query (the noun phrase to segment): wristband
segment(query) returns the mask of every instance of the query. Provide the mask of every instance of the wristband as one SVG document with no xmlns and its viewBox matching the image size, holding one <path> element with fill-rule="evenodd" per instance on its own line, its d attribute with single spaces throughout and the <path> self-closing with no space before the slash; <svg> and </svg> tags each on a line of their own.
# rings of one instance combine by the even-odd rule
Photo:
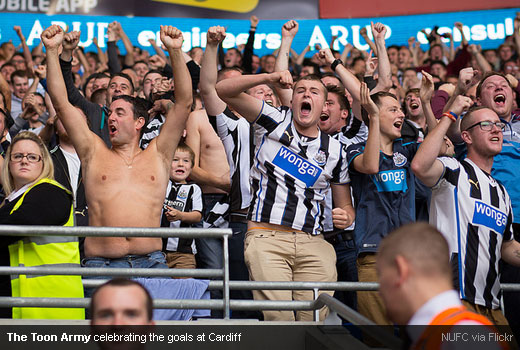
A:
<svg viewBox="0 0 520 350">
<path fill-rule="evenodd" d="M 255 26 L 251 26 L 250 29 L 256 30 L 257 27 Z"/>
<path fill-rule="evenodd" d="M 342 60 L 338 59 L 337 59 L 333 61 L 331 65 L 331 69 L 334 73 L 338 65 L 343 65 L 343 64 Z"/>
<path fill-rule="evenodd" d="M 442 114 L 443 117 L 447 117 L 449 118 L 454 122 L 456 122 L 458 118 L 457 114 L 454 113 L 450 111 L 451 112 L 446 112 Z"/>
</svg>

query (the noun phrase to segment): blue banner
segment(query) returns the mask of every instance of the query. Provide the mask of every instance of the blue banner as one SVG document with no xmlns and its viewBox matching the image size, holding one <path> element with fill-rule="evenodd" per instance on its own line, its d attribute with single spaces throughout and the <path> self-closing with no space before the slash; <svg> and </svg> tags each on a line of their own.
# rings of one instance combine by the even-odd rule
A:
<svg viewBox="0 0 520 350">
<path fill-rule="evenodd" d="M 300 53 L 307 45 L 312 47 L 310 54 L 312 54 L 316 44 L 327 48 L 333 36 L 338 36 L 333 49 L 341 51 L 346 43 L 350 43 L 362 50 L 368 50 L 368 46 L 359 33 L 362 27 L 367 27 L 370 36 L 370 21 L 380 21 L 388 26 L 387 37 L 387 45 L 407 45 L 408 38 L 414 37 L 423 45 L 423 49 L 427 49 L 427 38 L 419 31 L 423 29 L 430 30 L 435 26 L 439 26 L 439 33 L 452 32 L 456 45 L 461 39 L 460 32 L 452 25 L 458 21 L 463 23 L 465 36 L 472 43 L 479 44 L 485 49 L 498 47 L 507 35 L 513 35 L 513 21 L 515 14 L 520 8 L 509 9 L 461 12 L 375 18 L 299 20 L 299 32 L 293 43 L 293 48 Z M 185 40 L 183 49 L 187 51 L 193 47 L 200 46 L 205 47 L 205 32 L 210 26 L 221 25 L 227 27 L 227 36 L 223 45 L 227 49 L 247 42 L 250 20 L 218 19 L 135 17 L 67 15 L 56 15 L 50 16 L 39 14 L 0 13 L 0 42 L 12 40 L 16 47 L 20 42 L 13 29 L 14 24 L 21 26 L 29 48 L 38 45 L 41 31 L 53 23 L 82 32 L 80 45 L 88 51 L 95 51 L 92 39 L 96 37 L 101 48 L 106 47 L 106 29 L 111 21 L 119 21 L 132 42 L 136 45 L 153 52 L 148 39 L 159 39 L 159 25 L 174 25 L 183 31 Z M 262 55 L 270 53 L 279 47 L 281 39 L 280 31 L 285 20 L 261 20 L 257 29 L 255 39 L 255 54 Z M 124 48 L 120 42 L 120 51 L 124 53 Z"/>
</svg>

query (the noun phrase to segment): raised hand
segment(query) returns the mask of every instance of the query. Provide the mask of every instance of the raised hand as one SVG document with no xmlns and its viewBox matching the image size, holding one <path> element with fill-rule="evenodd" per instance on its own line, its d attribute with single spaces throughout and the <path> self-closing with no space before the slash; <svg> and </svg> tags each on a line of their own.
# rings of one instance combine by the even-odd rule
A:
<svg viewBox="0 0 520 350">
<path fill-rule="evenodd" d="M 458 89 L 460 93 L 464 93 L 468 91 L 469 87 L 470 88 L 478 82 L 478 71 L 470 67 L 462 69 L 459 73 L 459 77 L 457 85 L 457 89 Z"/>
<path fill-rule="evenodd" d="M 385 25 L 379 22 L 375 23 L 371 22 L 372 35 L 373 35 L 374 40 L 383 39 L 385 39 L 385 34 L 386 36 L 387 29 Z"/>
<path fill-rule="evenodd" d="M 218 26 L 213 26 L 215 27 L 210 27 L 207 32 L 207 43 L 217 45 L 224 40 L 226 36 L 226 32 L 224 27 Z"/>
<path fill-rule="evenodd" d="M 46 78 L 46 74 L 47 70 L 46 65 L 38 65 L 34 70 L 34 72 L 39 79 L 42 80 Z"/>
<path fill-rule="evenodd" d="M 365 27 L 361 27 L 360 30 L 360 34 L 362 37 L 366 37 L 368 34 L 367 28 Z"/>
<path fill-rule="evenodd" d="M 52 25 L 43 31 L 41 35 L 41 39 L 43 43 L 47 50 L 58 49 L 62 43 L 64 38 L 64 31 L 60 26 L 56 25 Z"/>
<path fill-rule="evenodd" d="M 331 64 L 334 62 L 335 58 L 330 49 L 331 48 L 325 48 L 327 49 L 323 49 L 319 50 L 318 54 L 318 58 L 322 64 L 330 65 Z"/>
<path fill-rule="evenodd" d="M 256 27 L 258 26 L 259 20 L 257 16 L 253 15 L 250 18 L 250 23 L 251 27 L 257 28 Z"/>
<path fill-rule="evenodd" d="M 150 116 L 151 117 L 152 117 L 159 114 L 166 115 L 169 109 L 173 107 L 173 102 L 170 100 L 164 99 L 160 99 L 162 100 L 157 100 L 155 101 L 153 106 L 152 107 L 148 112 Z"/>
<path fill-rule="evenodd" d="M 420 90 L 420 97 L 421 101 L 424 101 L 429 103 L 433 94 L 434 90 L 434 84 L 432 76 L 428 73 L 424 71 L 422 71 L 422 80 Z"/>
<path fill-rule="evenodd" d="M 157 55 L 153 55 L 149 60 L 148 62 L 151 69 L 163 69 L 166 64 L 166 62 L 161 56 Z"/>
<path fill-rule="evenodd" d="M 178 49 L 182 48 L 183 38 L 182 32 L 178 29 L 172 26 L 161 26 L 160 33 L 160 38 L 165 47 L 169 50 Z"/>
<path fill-rule="evenodd" d="M 372 100 L 370 96 L 370 92 L 368 88 L 366 83 L 362 82 L 360 86 L 360 101 L 362 108 L 363 108 L 367 111 L 369 118 L 378 117 L 379 115 L 379 109 L 375 103 Z"/>
<path fill-rule="evenodd" d="M 372 50 L 371 50 L 366 61 L 365 66 L 366 70 L 365 71 L 365 76 L 372 76 L 376 69 L 377 69 L 378 63 L 378 58 L 372 56 Z"/>
<path fill-rule="evenodd" d="M 460 116 L 462 112 L 466 110 L 470 107 L 472 106 L 473 102 L 471 98 L 462 95 L 458 95 L 455 99 L 450 108 L 450 111 Z"/>
<path fill-rule="evenodd" d="M 270 73 L 270 79 L 272 84 L 278 86 L 283 89 L 288 89 L 292 88 L 293 84 L 293 81 L 291 73 L 287 70 L 283 71 Z"/>
<path fill-rule="evenodd" d="M 282 37 L 289 37 L 294 38 L 295 36 L 298 32 L 299 24 L 295 20 L 291 20 L 287 22 L 282 26 Z"/>
<path fill-rule="evenodd" d="M 63 45 L 63 49 L 66 50 L 73 51 L 78 45 L 80 38 L 80 32 L 76 31 L 71 32 L 67 33 L 64 36 Z"/>
<path fill-rule="evenodd" d="M 20 26 L 13 26 L 13 28 L 19 37 L 23 37 L 23 35 L 22 30 Z"/>
</svg>

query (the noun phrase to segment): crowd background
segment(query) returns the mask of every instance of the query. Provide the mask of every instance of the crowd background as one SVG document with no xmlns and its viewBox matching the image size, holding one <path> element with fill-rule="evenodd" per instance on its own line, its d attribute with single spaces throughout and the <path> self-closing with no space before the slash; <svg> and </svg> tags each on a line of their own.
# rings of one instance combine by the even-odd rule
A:
<svg viewBox="0 0 520 350">
<path fill-rule="evenodd" d="M 407 118 L 415 122 L 417 141 L 422 141 L 427 133 L 427 124 L 414 113 L 421 108 L 418 99 L 424 72 L 429 73 L 434 84 L 434 101 L 448 101 L 460 84 L 459 76 L 463 69 L 472 68 L 471 79 L 477 82 L 488 72 L 499 72 L 505 76 L 512 89 L 513 111 L 518 109 L 520 101 L 520 15 L 514 21 L 514 35 L 510 35 L 494 48 L 483 49 L 466 35 L 461 22 L 438 24 L 456 28 L 453 34 L 437 32 L 437 27 L 422 33 L 429 40 L 427 45 L 420 45 L 413 32 L 407 42 L 387 46 L 388 61 L 383 68 L 373 36 L 366 28 L 361 28 L 360 35 L 369 47 L 368 51 L 360 50 L 351 44 L 338 44 L 338 37 L 334 35 L 327 46 L 340 48 L 329 52 L 360 81 L 375 86 L 381 80 L 382 70 L 389 70 L 391 78 L 387 83 L 386 89 L 397 97 Z M 40 136 L 53 155 L 56 168 L 61 164 L 62 172 L 56 172 L 56 179 L 74 194 L 76 225 L 88 225 L 88 210 L 84 196 L 79 161 L 64 129 L 57 117 L 47 92 L 46 55 L 42 42 L 30 49 L 27 44 L 28 28 L 12 25 L 12 31 L 19 38 L 20 46 L 15 46 L 12 41 L 3 41 L 0 46 L 0 107 L 1 153 L 3 157 L 12 139 L 21 132 L 30 131 Z M 89 113 L 102 115 L 99 125 L 89 125 L 109 145 L 108 134 L 102 120 L 113 94 L 124 94 L 125 89 L 132 90 L 148 104 L 146 108 L 151 109 L 155 100 L 162 99 L 173 99 L 172 69 L 167 54 L 161 44 L 152 39 L 148 41 L 153 48 L 152 53 L 139 45 L 134 38 L 129 38 L 124 27 L 118 22 L 111 22 L 107 29 L 107 50 L 103 50 L 94 39 L 97 50 L 86 52 L 80 47 L 65 47 L 61 57 L 71 53 L 70 68 L 76 93 L 73 97 L 69 89 L 69 100 L 75 99 L 77 107 L 90 117 Z M 278 49 L 263 55 L 256 55 L 254 45 L 254 36 L 262 20 L 252 15 L 246 44 L 226 49 L 218 46 L 218 68 L 224 71 L 237 71 L 243 74 L 273 73 L 277 68 Z M 290 50 L 287 68 L 294 78 L 311 75 L 334 80 L 335 69 L 319 55 L 320 45 L 306 47 L 300 52 Z M 185 60 L 192 78 L 193 98 L 192 112 L 194 116 L 206 107 L 201 97 L 199 84 L 204 48 L 196 46 L 185 53 Z M 140 144 L 143 150 L 158 133 L 162 124 L 161 115 L 157 113 L 144 128 Z M 210 185 L 226 190 L 231 197 L 238 188 L 219 185 L 213 177 L 208 180 L 195 171 L 190 180 L 202 187 Z M 283 102 L 283 97 L 269 88 L 255 93 L 259 98 L 277 107 Z M 204 167 L 199 163 L 205 148 L 201 139 L 200 146 L 191 157 L 189 147 L 182 150 L 195 169 Z M 184 221 L 169 212 L 175 205 L 166 198 L 163 227 L 174 221 Z M 111 78 L 120 74 L 125 79 L 129 78 L 133 87 L 109 85 Z M 463 93 L 475 103 L 479 102 L 475 84 Z M 331 127 L 332 120 L 327 111 L 322 117 L 320 128 Z M 520 199 L 516 193 L 510 193 L 514 208 L 520 207 Z M 432 102 L 433 111 L 437 118 L 441 118 L 443 105 L 439 108 Z M 354 101 L 347 87 L 342 90 L 350 106 Z M 198 220 L 185 220 L 188 225 L 203 225 L 199 215 Z M 351 112 L 344 124 L 348 124 L 354 118 Z M 416 207 L 418 217 L 428 212 L 427 208 L 422 213 Z M 199 198 L 192 208 L 201 208 Z M 454 43 L 455 34 L 461 38 L 460 43 Z M 203 220 L 213 226 L 204 212 Z M 125 49 L 120 51 L 116 43 L 122 43 Z M 341 278 L 343 271 L 338 266 L 338 274 Z M 345 300 L 349 300 L 354 307 L 356 303 L 345 296 Z M 195 254 L 196 250 L 192 248 L 188 254 Z M 515 229 L 516 239 L 520 233 Z M 456 147 L 454 153 L 460 156 Z M 172 182 L 176 178 L 172 172 Z"/>
</svg>

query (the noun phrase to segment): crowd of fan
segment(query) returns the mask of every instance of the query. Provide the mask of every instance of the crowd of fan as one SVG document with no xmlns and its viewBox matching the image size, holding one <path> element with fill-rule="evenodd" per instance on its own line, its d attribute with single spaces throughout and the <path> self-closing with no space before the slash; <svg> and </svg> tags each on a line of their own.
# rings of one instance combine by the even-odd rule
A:
<svg viewBox="0 0 520 350">
<path fill-rule="evenodd" d="M 344 65 L 359 82 L 365 82 L 369 88 L 394 93 L 412 127 L 401 127 L 413 141 L 422 142 L 435 125 L 430 125 L 424 116 L 420 100 L 425 78 L 434 82 L 434 92 L 430 101 L 437 120 L 442 117 L 446 103 L 459 94 L 470 98 L 473 104 L 481 104 L 477 91 L 477 83 L 489 72 L 499 72 L 505 76 L 513 92 L 513 110 L 517 110 L 520 102 L 520 32 L 520 18 L 515 19 L 515 34 L 506 38 L 497 49 L 482 49 L 465 38 L 462 22 L 453 24 L 462 37 L 460 45 L 455 45 L 452 34 L 438 34 L 436 29 L 425 33 L 430 45 L 426 51 L 413 36 L 406 44 L 387 46 L 384 53 L 374 35 L 370 38 L 365 28 L 360 33 L 371 49 L 368 53 L 347 44 L 341 52 L 316 48 L 316 54 L 310 55 L 311 48 L 307 47 L 300 53 L 282 48 L 260 58 L 253 50 L 254 35 L 260 20 L 252 15 L 249 39 L 245 45 L 225 50 L 218 44 L 219 82 L 234 74 L 262 74 L 288 69 L 295 80 L 306 75 L 316 75 L 327 85 L 329 96 L 318 125 L 325 134 L 335 135 L 347 127 L 362 141 L 366 141 L 368 132 L 361 126 L 351 128 L 356 118 L 368 125 L 368 118 L 360 110 L 359 91 L 354 91 L 335 74 L 338 64 Z M 158 99 L 170 99 L 175 102 L 172 70 L 166 51 L 153 40 L 154 55 L 133 44 L 119 23 L 113 21 L 108 28 L 108 40 L 106 53 L 94 42 L 98 52 L 85 52 L 80 47 L 64 45 L 61 60 L 70 63 L 74 86 L 84 97 L 73 96 L 68 86 L 69 100 L 87 116 L 92 130 L 109 146 L 110 142 L 104 116 L 114 96 L 127 94 L 142 98 L 143 102 L 149 110 Z M 3 156 L 11 139 L 21 131 L 27 130 L 38 134 L 52 151 L 59 144 L 70 144 L 57 119 L 51 100 L 47 93 L 46 60 L 42 43 L 29 50 L 21 27 L 16 26 L 12 28 L 20 38 L 21 46 L 17 48 L 9 41 L 0 45 L 0 109 L 1 150 Z M 206 170 L 199 162 L 206 151 L 201 138 L 198 145 L 180 146 L 173 161 L 191 163 L 183 174 L 170 173 L 172 182 L 189 183 L 191 166 L 199 172 L 190 177 L 205 191 L 205 185 L 229 191 L 239 191 L 239 184 L 229 186 L 229 176 L 219 184 L 220 178 L 200 176 L 200 168 Z M 329 225 L 326 238 L 336 249 L 339 280 L 357 280 L 356 261 L 357 255 L 351 230 L 335 230 Z M 199 226 L 216 227 L 224 224 L 215 222 L 213 210 L 203 213 L 200 187 L 189 190 L 193 200 L 189 211 L 199 213 L 188 217 L 176 214 L 175 199 L 166 195 L 162 226 L 170 226 L 169 222 L 182 221 L 187 226 Z M 193 89 L 192 120 L 201 113 L 207 103 L 201 95 L 199 85 L 204 48 L 194 46 L 184 57 L 191 76 Z M 76 222 L 80 225 L 88 225 L 88 209 L 81 188 L 81 175 L 69 174 L 68 183 L 64 183 L 76 196 Z M 289 105 L 291 101 L 267 84 L 247 92 L 275 107 Z M 156 135 L 165 119 L 157 113 L 142 130 L 140 144 L 144 150 Z M 418 184 L 414 219 L 428 220 L 429 194 L 421 191 Z M 195 259 L 179 260 L 179 256 L 171 256 L 171 267 L 196 267 Z M 298 23 L 289 21 L 282 30 L 282 37 L 295 36 Z M 342 113 L 334 113 L 330 94 L 341 95 L 336 100 Z M 346 293 L 342 300 L 356 307 L 356 297 Z M 122 56 L 116 44 L 121 39 L 127 53 Z M 519 202 L 518 193 L 509 192 L 514 206 Z M 226 163 L 226 152 L 221 146 L 219 161 Z M 192 255 L 197 251 L 190 241 L 186 248 Z M 177 248 L 187 244 L 176 241 L 173 250 L 184 252 Z M 83 100 L 98 104 L 98 110 L 86 104 Z M 280 63 L 280 55 L 287 55 L 287 63 Z M 100 119 L 91 119 L 94 113 L 100 113 Z M 228 213 L 219 213 L 229 222 Z M 332 37 L 331 48 L 337 38 Z M 245 208 L 241 205 L 236 212 Z"/>
</svg>

